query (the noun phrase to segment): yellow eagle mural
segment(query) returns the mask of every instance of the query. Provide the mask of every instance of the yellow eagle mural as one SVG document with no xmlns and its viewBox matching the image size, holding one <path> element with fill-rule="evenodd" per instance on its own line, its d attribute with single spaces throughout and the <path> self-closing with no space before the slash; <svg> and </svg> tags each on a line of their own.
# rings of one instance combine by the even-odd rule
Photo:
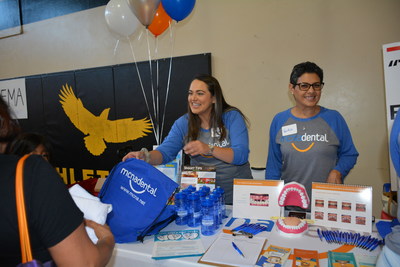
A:
<svg viewBox="0 0 400 267">
<path fill-rule="evenodd" d="M 106 142 L 111 143 L 121 143 L 140 138 L 147 135 L 147 133 L 151 132 L 152 126 L 151 122 L 146 118 L 138 120 L 134 120 L 133 118 L 127 118 L 116 120 L 108 120 L 110 108 L 104 109 L 100 115 L 101 116 L 96 116 L 86 109 L 79 98 L 76 97 L 71 86 L 63 85 L 59 95 L 60 99 L 60 102 L 65 113 L 77 129 L 86 135 L 84 138 L 85 145 L 88 151 L 93 155 L 98 156 L 102 154 L 106 148 Z"/>
</svg>

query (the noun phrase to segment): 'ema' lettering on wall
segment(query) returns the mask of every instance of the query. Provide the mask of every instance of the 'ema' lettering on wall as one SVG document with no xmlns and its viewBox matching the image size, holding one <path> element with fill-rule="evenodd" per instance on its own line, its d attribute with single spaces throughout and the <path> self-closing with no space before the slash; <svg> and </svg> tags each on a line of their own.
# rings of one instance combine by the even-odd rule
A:
<svg viewBox="0 0 400 267">
<path fill-rule="evenodd" d="M 27 108 L 26 90 L 25 83 L 25 78 L 20 79 L 16 79 L 3 81 L 0 81 L 0 92 L 1 96 L 9 106 L 13 116 L 16 119 L 28 119 Z"/>
</svg>

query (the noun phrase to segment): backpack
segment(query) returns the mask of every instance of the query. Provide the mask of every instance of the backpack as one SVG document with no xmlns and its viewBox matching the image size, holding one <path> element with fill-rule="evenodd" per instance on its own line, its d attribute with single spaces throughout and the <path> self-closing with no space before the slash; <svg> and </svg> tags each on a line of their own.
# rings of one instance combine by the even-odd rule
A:
<svg viewBox="0 0 400 267">
<path fill-rule="evenodd" d="M 107 222 L 112 232 L 117 243 L 125 243 L 129 242 L 142 241 L 145 236 L 157 233 L 176 218 L 175 206 L 167 205 L 179 185 L 154 167 L 144 161 L 132 158 L 118 164 L 114 166 L 101 189 L 99 196 L 102 203 L 112 204 L 112 210 L 107 217 Z"/>
</svg>

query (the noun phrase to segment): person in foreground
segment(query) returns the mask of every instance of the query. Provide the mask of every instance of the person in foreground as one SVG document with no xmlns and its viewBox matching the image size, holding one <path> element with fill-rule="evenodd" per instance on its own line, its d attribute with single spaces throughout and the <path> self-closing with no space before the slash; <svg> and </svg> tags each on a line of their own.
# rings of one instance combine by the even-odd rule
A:
<svg viewBox="0 0 400 267">
<path fill-rule="evenodd" d="M 323 70 L 313 62 L 304 62 L 294 66 L 290 78 L 289 89 L 294 98 L 295 106 L 277 114 L 271 124 L 268 157 L 266 167 L 266 179 L 281 179 L 287 182 L 297 182 L 304 185 L 310 198 L 312 182 L 343 183 L 345 177 L 356 164 L 358 153 L 353 143 L 350 131 L 344 119 L 338 111 L 328 109 L 318 105 L 324 85 L 323 78 Z"/>
<path fill-rule="evenodd" d="M 398 266 L 400 263 L 400 225 L 395 225 L 397 226 L 392 227 L 392 232 L 386 235 L 385 240 L 385 245 L 382 250 L 381 254 L 379 255 L 376 267 L 385 267 Z M 398 185 L 397 194 L 397 203 L 399 203 L 400 177 L 400 116 L 397 114 L 392 127 L 390 138 L 390 153 L 393 164 L 396 171 L 397 177 L 397 187 Z M 400 219 L 400 206 L 398 206 L 397 215 L 397 219 Z"/>
<path fill-rule="evenodd" d="M 248 130 L 246 123 L 246 119 L 240 110 L 235 107 L 229 105 L 225 100 L 219 83 L 212 75 L 197 75 L 192 81 L 188 93 L 188 112 L 177 120 L 174 123 L 167 137 L 157 149 L 150 152 L 143 150 L 128 153 L 123 159 L 134 158 L 145 160 L 153 165 L 164 164 L 169 162 L 174 159 L 182 148 L 185 153 L 190 156 L 190 164 L 193 166 L 216 166 L 216 185 L 222 187 L 225 191 L 225 198 L 226 204 L 232 204 L 233 188 L 233 178 L 252 179 L 250 167 L 248 160 L 249 150 Z"/>
<path fill-rule="evenodd" d="M 66 187 L 53 167 L 39 155 L 32 155 L 27 158 L 24 168 L 24 194 L 26 202 L 26 210 L 33 258 L 42 262 L 53 260 L 58 267 L 65 266 L 105 266 L 111 257 L 115 242 L 112 234 L 108 227 L 88 220 L 84 221 L 82 213 L 75 204 Z M 7 143 L 15 138 L 18 127 L 16 121 L 12 120 L 7 105 L 0 96 L 0 143 L 2 144 L 0 152 L 0 215 L 0 266 L 14 266 L 21 263 L 21 253 L 16 206 L 15 187 L 15 170 L 19 157 L 15 155 L 9 155 L 3 154 Z M 94 229 L 99 241 L 95 246 L 89 238 L 85 229 L 85 225 Z"/>
</svg>

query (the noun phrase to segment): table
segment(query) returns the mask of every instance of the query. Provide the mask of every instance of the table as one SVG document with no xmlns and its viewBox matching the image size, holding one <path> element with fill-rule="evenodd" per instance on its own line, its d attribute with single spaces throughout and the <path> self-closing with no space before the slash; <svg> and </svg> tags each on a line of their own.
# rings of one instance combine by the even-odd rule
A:
<svg viewBox="0 0 400 267">
<path fill-rule="evenodd" d="M 173 267 L 186 266 L 205 266 L 207 265 L 197 263 L 200 257 L 191 257 L 175 258 L 163 260 L 154 260 L 151 258 L 154 241 L 154 236 L 150 236 L 145 238 L 143 243 L 138 242 L 121 244 L 116 244 L 112 257 L 107 267 L 115 267 L 138 266 L 144 267 L 149 266 L 169 266 Z M 320 267 L 327 266 L 327 260 L 325 252 L 329 250 L 339 249 L 345 252 L 350 251 L 356 254 L 361 254 L 378 255 L 381 250 L 380 246 L 370 253 L 365 250 L 360 248 L 354 248 L 351 246 L 343 246 L 336 244 L 329 244 L 325 241 L 321 242 L 319 238 L 316 230 L 324 227 L 310 225 L 307 233 L 301 237 L 291 238 L 283 237 L 276 229 L 275 225 L 271 232 L 266 233 L 267 242 L 266 243 L 266 248 L 271 244 L 278 246 L 303 249 L 316 250 L 320 252 Z M 212 236 L 201 236 L 203 244 L 206 249 L 210 246 L 222 230 L 220 226 L 220 231 L 216 234 Z M 161 231 L 195 229 L 187 226 L 179 226 L 173 222 Z M 229 217 L 223 221 L 224 226 L 231 216 L 231 207 L 227 207 Z M 288 260 L 283 267 L 288 267 L 292 266 L 292 260 Z M 376 237 L 379 236 L 374 226 L 372 236 Z"/>
</svg>

